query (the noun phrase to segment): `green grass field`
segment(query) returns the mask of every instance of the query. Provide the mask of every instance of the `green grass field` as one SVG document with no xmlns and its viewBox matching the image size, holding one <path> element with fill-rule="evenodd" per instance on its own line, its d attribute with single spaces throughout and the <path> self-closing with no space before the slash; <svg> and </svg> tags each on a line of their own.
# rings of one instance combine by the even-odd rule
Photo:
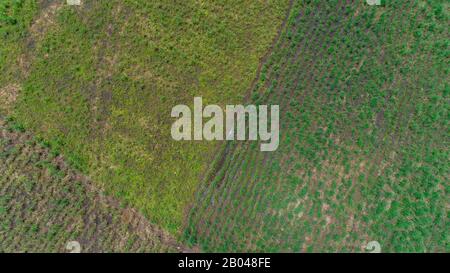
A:
<svg viewBox="0 0 450 273">
<path fill-rule="evenodd" d="M 192 104 L 192 96 L 203 96 L 206 102 L 229 103 L 238 102 L 243 98 L 255 75 L 260 58 L 266 51 L 274 38 L 288 7 L 288 1 L 128 1 L 84 1 L 81 7 L 65 6 L 63 1 L 10 1 L 23 3 L 17 13 L 34 14 L 34 20 L 24 19 L 18 27 L 24 34 L 6 38 L 19 45 L 14 48 L 15 60 L 2 60 L 2 70 L 8 72 L 2 82 L 3 87 L 19 81 L 21 90 L 11 115 L 28 129 L 49 142 L 53 148 L 64 153 L 70 164 L 89 175 L 111 194 L 141 210 L 149 219 L 174 233 L 179 232 L 183 219 L 186 205 L 190 200 L 216 148 L 216 143 L 194 143 L 176 142 L 170 137 L 171 109 L 178 104 Z M 7 51 L 13 46 L 7 45 Z"/>
<path fill-rule="evenodd" d="M 0 0 L 0 187 L 0 252 L 66 252 L 67 241 L 80 241 L 83 252 L 158 252 L 189 251 L 222 252 L 364 252 L 368 242 L 379 241 L 382 252 L 449 252 L 449 120 L 449 2 L 444 0 L 385 0 L 381 6 L 370 6 L 363 0 L 151 0 L 82 0 L 82 6 L 67 6 L 65 0 Z M 175 142 L 170 135 L 172 107 L 179 104 L 193 105 L 193 97 L 203 96 L 203 104 L 280 104 L 280 145 L 276 152 L 260 152 L 260 142 Z"/>
<path fill-rule="evenodd" d="M 379 241 L 383 252 L 449 252 L 450 246 L 448 213 L 449 169 L 449 111 L 449 76 L 448 4 L 444 1 L 390 1 L 382 7 L 371 7 L 361 1 L 298 1 L 291 14 L 289 23 L 269 60 L 263 68 L 261 78 L 252 95 L 257 104 L 280 104 L 281 140 L 279 149 L 272 153 L 261 153 L 256 143 L 229 143 L 213 168 L 216 173 L 200 187 L 192 207 L 185 233 L 186 242 L 200 245 L 204 251 L 251 252 L 365 252 L 364 246 L 371 241 Z"/>
</svg>

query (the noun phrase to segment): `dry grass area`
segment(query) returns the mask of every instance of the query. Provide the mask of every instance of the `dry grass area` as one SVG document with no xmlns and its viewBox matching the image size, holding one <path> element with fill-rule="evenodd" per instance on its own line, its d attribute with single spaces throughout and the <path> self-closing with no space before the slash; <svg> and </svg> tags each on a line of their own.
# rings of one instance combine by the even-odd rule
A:
<svg viewBox="0 0 450 273">
<path fill-rule="evenodd" d="M 11 111 L 12 108 L 14 104 L 21 89 L 21 86 L 17 84 L 9 84 L 4 87 L 0 87 L 0 111 Z"/>
</svg>

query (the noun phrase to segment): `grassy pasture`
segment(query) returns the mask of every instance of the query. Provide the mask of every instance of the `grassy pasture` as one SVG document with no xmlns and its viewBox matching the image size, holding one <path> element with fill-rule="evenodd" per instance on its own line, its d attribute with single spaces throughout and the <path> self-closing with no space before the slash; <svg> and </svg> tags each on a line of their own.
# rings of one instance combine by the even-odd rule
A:
<svg viewBox="0 0 450 273">
<path fill-rule="evenodd" d="M 367 6 L 363 1 L 334 0 L 330 1 L 297 1 L 282 37 L 261 72 L 260 80 L 253 91 L 252 99 L 259 104 L 280 104 L 281 140 L 279 150 L 271 153 L 260 153 L 258 143 L 228 143 L 212 168 L 215 174 L 200 187 L 186 224 L 185 239 L 189 244 L 198 245 L 205 251 L 334 252 L 365 252 L 364 246 L 371 241 L 379 241 L 383 252 L 446 252 L 450 250 L 448 213 L 449 187 L 449 123 L 449 77 L 448 4 L 444 1 L 390 1 L 382 7 Z"/>
</svg>

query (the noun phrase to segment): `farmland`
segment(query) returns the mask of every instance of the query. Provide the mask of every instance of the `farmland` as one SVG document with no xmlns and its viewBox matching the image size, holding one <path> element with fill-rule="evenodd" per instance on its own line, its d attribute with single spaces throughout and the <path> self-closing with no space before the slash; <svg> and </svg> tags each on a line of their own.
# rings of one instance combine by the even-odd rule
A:
<svg viewBox="0 0 450 273">
<path fill-rule="evenodd" d="M 176 234 L 180 231 L 186 207 L 216 148 L 216 143 L 181 143 L 170 138 L 170 110 L 174 105 L 191 103 L 193 95 L 203 96 L 206 101 L 229 103 L 241 101 L 255 75 L 260 59 L 274 38 L 288 7 L 288 1 L 176 1 L 86 0 L 79 6 L 68 6 L 62 1 L 10 1 L 11 7 L 4 13 L 13 18 L 16 14 L 18 23 L 9 22 L 3 35 L 8 43 L 1 47 L 9 56 L 1 60 L 2 88 L 19 84 L 13 106 L 8 102 L 9 115 L 37 136 L 47 139 L 52 148 L 63 153 L 71 166 L 87 174 L 110 194 L 137 208 L 153 222 Z M 13 8 L 13 2 L 22 3 Z"/>
<path fill-rule="evenodd" d="M 368 5 L 365 0 L 83 0 L 80 6 L 68 6 L 65 0 L 0 0 L 0 252 L 67 252 L 67 242 L 78 241 L 83 252 L 364 252 L 369 242 L 379 242 L 382 252 L 450 252 L 449 193 L 449 131 L 450 4 L 443 0 L 386 0 L 379 6 Z M 175 141 L 171 136 L 171 109 L 180 103 L 192 107 L 194 97 L 201 97 L 204 104 L 230 105 L 247 104 L 280 106 L 280 144 L 275 152 L 260 152 L 262 141 Z"/>
<path fill-rule="evenodd" d="M 70 168 L 64 161 L 63 157 L 48 148 L 48 144 L 41 139 L 37 139 L 28 134 L 16 123 L 0 119 L 0 171 L 2 175 L 0 179 L 0 252 L 70 252 L 65 246 L 72 241 L 80 242 L 81 252 L 172 252 L 184 250 L 168 233 L 148 223 L 146 219 L 133 209 L 122 205 L 119 201 L 104 195 L 88 178 Z"/>
<path fill-rule="evenodd" d="M 261 104 L 279 104 L 281 111 L 280 148 L 274 153 L 261 153 L 256 142 L 227 143 L 211 168 L 210 174 L 197 192 L 186 224 L 185 239 L 189 244 L 198 245 L 205 251 L 236 252 L 364 252 L 366 244 L 371 241 L 379 241 L 383 252 L 449 252 L 448 194 L 449 164 L 448 114 L 449 82 L 448 2 L 442 1 L 390 1 L 385 5 L 377 7 L 369 6 L 362 1 L 335 0 L 331 1 L 298 1 L 292 10 L 288 24 L 274 50 L 263 68 L 258 82 L 252 92 L 252 101 Z"/>
</svg>

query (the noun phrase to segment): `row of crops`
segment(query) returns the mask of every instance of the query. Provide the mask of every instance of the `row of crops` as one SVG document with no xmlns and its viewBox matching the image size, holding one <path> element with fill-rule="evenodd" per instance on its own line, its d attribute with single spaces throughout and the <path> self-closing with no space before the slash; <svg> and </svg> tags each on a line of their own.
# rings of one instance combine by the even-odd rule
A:
<svg viewBox="0 0 450 273">
<path fill-rule="evenodd" d="M 151 225 L 141 216 L 133 210 L 123 206 L 115 200 L 107 197 L 86 178 L 68 167 L 58 153 L 49 149 L 47 142 L 32 137 L 24 131 L 23 127 L 11 121 L 0 119 L 0 252 L 68 252 L 74 249 L 68 247 L 69 242 L 79 242 L 80 252 L 170 252 L 179 251 L 177 244 L 168 234 Z"/>
<path fill-rule="evenodd" d="M 364 1 L 349 0 L 315 1 L 297 1 L 292 11 L 289 22 L 273 52 L 261 71 L 260 80 L 253 91 L 252 99 L 257 103 L 281 105 L 281 139 L 279 149 L 271 153 L 259 153 L 259 143 L 229 143 L 212 168 L 216 174 L 198 191 L 187 219 L 184 237 L 189 244 L 198 245 L 205 251 L 306 251 L 310 252 L 327 251 L 362 252 L 368 241 L 379 241 L 383 252 L 404 251 L 449 251 L 448 224 L 449 157 L 448 144 L 448 8 L 444 1 L 390 1 L 386 5 L 377 7 L 366 5 Z"/>
</svg>

